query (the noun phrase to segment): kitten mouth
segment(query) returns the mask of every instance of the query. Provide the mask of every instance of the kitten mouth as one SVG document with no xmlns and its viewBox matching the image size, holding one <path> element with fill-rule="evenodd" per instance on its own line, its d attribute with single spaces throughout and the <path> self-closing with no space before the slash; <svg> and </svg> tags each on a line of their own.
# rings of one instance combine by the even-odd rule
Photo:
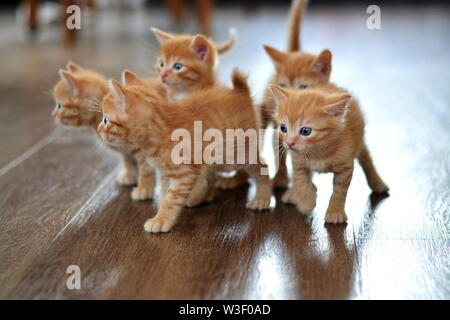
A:
<svg viewBox="0 0 450 320">
<path fill-rule="evenodd" d="M 161 78 L 162 83 L 167 86 L 169 87 L 170 85 L 166 78 Z"/>
</svg>

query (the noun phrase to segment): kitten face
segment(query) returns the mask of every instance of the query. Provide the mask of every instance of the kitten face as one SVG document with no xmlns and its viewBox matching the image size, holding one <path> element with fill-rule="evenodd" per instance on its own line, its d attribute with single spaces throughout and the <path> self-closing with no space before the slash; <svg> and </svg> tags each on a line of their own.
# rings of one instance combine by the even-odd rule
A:
<svg viewBox="0 0 450 320">
<path fill-rule="evenodd" d="M 145 128 L 149 117 L 151 117 L 151 110 L 148 106 L 149 102 L 148 98 L 142 92 L 147 87 L 136 85 L 123 85 L 114 80 L 110 80 L 110 92 L 105 96 L 102 107 L 103 111 L 103 118 L 98 126 L 97 131 L 100 135 L 104 143 L 110 147 L 123 151 L 131 152 L 136 149 L 139 144 L 145 142 L 146 136 Z"/>
<path fill-rule="evenodd" d="M 160 54 L 157 60 L 156 69 L 160 77 L 161 81 L 167 88 L 176 92 L 185 92 L 201 86 L 214 80 L 214 69 L 217 59 L 217 51 L 213 43 L 202 35 L 191 36 L 185 35 L 170 35 L 156 29 L 152 29 L 161 44 Z"/>
<path fill-rule="evenodd" d="M 99 118 L 99 113 L 91 108 L 103 95 L 105 90 L 104 88 L 105 84 L 99 76 L 95 76 L 89 72 L 81 69 L 75 69 L 72 65 L 73 73 L 64 70 L 60 70 L 60 74 L 61 78 L 58 82 L 54 89 L 54 97 L 56 105 L 52 113 L 52 115 L 57 123 L 68 126 L 90 126 L 95 124 Z"/>
<path fill-rule="evenodd" d="M 282 139 L 285 148 L 294 151 L 308 153 L 320 147 L 336 138 L 343 128 L 343 120 L 346 108 L 351 98 L 350 94 L 336 94 L 328 96 L 315 89 L 297 90 L 287 90 L 275 85 L 271 85 L 270 88 L 278 106 L 277 121 L 279 125 L 279 134 Z"/>
<path fill-rule="evenodd" d="M 284 88 L 295 89 L 302 89 L 319 84 L 328 83 L 331 71 L 331 53 L 328 49 L 323 51 L 318 55 L 313 55 L 308 53 L 296 51 L 297 52 L 283 52 L 269 46 L 265 45 L 264 48 L 274 63 L 276 71 L 275 83 Z"/>
</svg>

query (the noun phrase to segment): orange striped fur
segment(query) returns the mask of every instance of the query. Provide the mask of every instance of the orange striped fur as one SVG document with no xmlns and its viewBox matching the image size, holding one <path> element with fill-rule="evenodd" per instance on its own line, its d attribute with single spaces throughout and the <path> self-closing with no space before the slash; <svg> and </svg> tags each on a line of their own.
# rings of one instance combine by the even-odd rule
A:
<svg viewBox="0 0 450 320">
<path fill-rule="evenodd" d="M 347 192 L 352 176 L 354 158 L 358 159 L 365 172 L 369 185 L 374 192 L 386 192 L 388 188 L 378 175 L 374 167 L 369 153 L 364 141 L 364 120 L 357 101 L 346 91 L 332 84 L 327 84 L 316 87 L 300 90 L 285 89 L 271 84 L 270 89 L 278 106 L 277 119 L 279 126 L 278 131 L 284 147 L 291 151 L 294 172 L 293 185 L 283 196 L 282 201 L 295 204 L 301 213 L 308 214 L 315 208 L 316 200 L 316 188 L 312 182 L 312 172 L 334 172 L 333 191 L 326 214 L 326 222 L 333 223 L 341 223 L 346 221 L 345 204 Z"/>
<path fill-rule="evenodd" d="M 323 50 L 319 55 L 312 54 L 301 51 L 300 31 L 303 14 L 307 6 L 307 0 L 293 0 L 292 3 L 289 21 L 288 40 L 287 51 L 281 51 L 264 44 L 264 49 L 274 63 L 276 73 L 271 78 L 269 83 L 275 83 L 281 86 L 292 89 L 301 89 L 307 86 L 312 86 L 320 84 L 328 83 L 331 71 L 331 52 L 327 49 Z M 274 152 L 279 158 L 279 168 L 275 177 L 274 182 L 275 187 L 286 188 L 289 182 L 286 165 L 286 153 L 281 153 L 276 143 L 274 146 Z M 275 113 L 275 104 L 269 89 L 267 88 L 261 108 L 263 123 L 264 127 L 275 120 L 272 115 Z M 274 134 L 274 141 L 277 137 L 276 131 Z"/>
<path fill-rule="evenodd" d="M 217 45 L 211 40 L 200 34 L 194 36 L 188 35 L 174 35 L 166 33 L 156 28 L 151 28 L 153 32 L 158 39 L 161 45 L 160 52 L 156 65 L 156 69 L 162 82 L 168 90 L 170 99 L 176 99 L 178 95 L 186 94 L 195 90 L 212 85 L 216 82 L 216 76 L 215 71 L 218 64 L 219 55 L 231 49 L 235 41 L 235 36 L 234 31 L 230 30 L 230 39 L 225 43 Z"/>
<path fill-rule="evenodd" d="M 59 80 L 54 89 L 54 98 L 56 102 L 56 106 L 52 113 L 53 116 L 58 123 L 67 126 L 86 126 L 96 129 L 102 118 L 101 106 L 101 102 L 103 98 L 109 90 L 108 82 L 103 76 L 96 72 L 84 69 L 70 61 L 67 66 L 67 70 L 60 70 L 61 79 Z M 135 200 L 145 200 L 153 197 L 155 182 L 154 170 L 137 157 L 135 151 L 129 153 L 120 151 L 122 155 L 123 169 L 118 173 L 117 182 L 123 185 L 131 185 L 138 184 L 132 191 L 131 197 Z M 161 96 L 165 96 L 165 90 L 157 78 L 147 78 L 139 81 L 144 84 L 149 86 Z M 136 81 L 134 75 L 124 74 L 124 82 L 129 83 Z M 138 178 L 135 171 L 139 171 Z"/>
<path fill-rule="evenodd" d="M 237 168 L 245 169 L 256 180 L 257 190 L 253 199 L 246 204 L 248 208 L 259 210 L 268 209 L 271 196 L 271 183 L 268 175 L 261 175 L 260 170 L 267 167 L 260 163 L 251 165 L 247 162 L 241 165 L 225 164 L 221 165 L 207 164 L 203 161 L 199 164 L 173 163 L 172 150 L 179 142 L 170 140 L 175 129 L 184 128 L 194 137 L 194 121 L 202 121 L 202 133 L 211 128 L 217 129 L 225 136 L 226 129 L 242 128 L 244 130 L 251 128 L 256 130 L 259 126 L 257 117 L 246 80 L 239 72 L 235 71 L 233 75 L 233 88 L 231 89 L 219 84 L 193 92 L 180 101 L 166 101 L 144 86 L 134 85 L 123 85 L 113 80 L 110 83 L 111 89 L 103 101 L 104 120 L 97 129 L 105 143 L 128 152 L 139 149 L 151 164 L 160 171 L 162 182 L 162 200 L 157 215 L 146 221 L 144 227 L 147 232 L 166 232 L 171 230 L 183 205 L 192 206 L 202 202 L 212 200 L 214 189 L 209 187 L 214 184 L 216 172 L 233 170 Z M 204 149 L 211 143 L 202 141 Z"/>
</svg>

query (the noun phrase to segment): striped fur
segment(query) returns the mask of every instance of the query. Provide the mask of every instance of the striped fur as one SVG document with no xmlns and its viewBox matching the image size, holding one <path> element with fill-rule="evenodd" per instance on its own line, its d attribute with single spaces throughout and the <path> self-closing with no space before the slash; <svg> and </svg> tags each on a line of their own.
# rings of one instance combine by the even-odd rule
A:
<svg viewBox="0 0 450 320">
<path fill-rule="evenodd" d="M 212 200 L 215 177 L 218 171 L 228 171 L 236 169 L 245 169 L 251 177 L 256 180 L 257 190 L 253 199 L 247 203 L 247 208 L 261 210 L 269 208 L 271 193 L 271 183 L 269 177 L 261 174 L 261 169 L 268 169 L 260 160 L 257 164 L 248 164 L 248 149 L 246 163 L 239 165 L 208 165 L 203 161 L 199 164 L 175 164 L 172 158 L 173 148 L 180 142 L 171 140 L 172 134 L 176 129 L 185 128 L 194 138 L 194 121 L 202 121 L 202 133 L 211 128 L 219 130 L 226 137 L 226 129 L 257 129 L 259 125 L 245 78 L 239 72 L 234 71 L 232 82 L 237 86 L 231 89 L 219 84 L 193 92 L 181 101 L 168 101 L 152 94 L 147 86 L 131 85 L 125 86 L 111 79 L 111 89 L 103 101 L 104 118 L 109 119 L 99 124 L 98 131 L 105 143 L 128 152 L 134 149 L 141 148 L 146 160 L 161 172 L 162 200 L 157 215 L 144 224 L 146 232 L 167 232 L 172 228 L 183 205 L 192 206 L 202 202 Z M 203 142 L 203 151 L 210 142 Z"/>
<path fill-rule="evenodd" d="M 235 32 L 230 29 L 230 39 L 225 43 L 217 45 L 211 40 L 200 34 L 194 36 L 186 35 L 175 35 L 169 34 L 155 28 L 151 29 L 161 44 L 160 53 L 155 67 L 160 77 L 161 82 L 165 85 L 169 93 L 169 99 L 173 100 L 177 99 L 177 95 L 184 94 L 212 85 L 216 82 L 216 76 L 215 71 L 218 64 L 219 54 L 223 54 L 232 48 L 235 42 Z M 178 70 L 174 69 L 175 64 L 179 64 L 183 67 Z"/>
<path fill-rule="evenodd" d="M 60 70 L 61 79 L 59 80 L 54 89 L 54 97 L 56 106 L 52 113 L 53 116 L 58 123 L 67 126 L 86 126 L 96 129 L 102 118 L 101 102 L 103 98 L 109 90 L 108 83 L 104 77 L 96 72 L 90 70 L 86 70 L 72 62 L 67 63 L 67 70 Z M 131 197 L 135 200 L 145 200 L 153 197 L 155 182 L 155 178 L 153 170 L 148 166 L 146 162 L 139 159 L 137 149 L 130 152 L 121 152 L 122 156 L 123 168 L 118 174 L 117 181 L 123 185 L 131 185 L 138 184 L 132 191 Z M 155 89 L 154 91 L 161 96 L 165 96 L 165 89 L 156 78 L 147 78 L 140 81 L 143 85 L 147 85 Z M 123 81 L 132 82 L 135 80 L 127 74 Z M 140 173 L 136 177 L 136 171 Z"/>
<path fill-rule="evenodd" d="M 376 172 L 364 141 L 364 120 L 357 101 L 346 91 L 330 84 L 315 87 L 303 90 L 296 90 L 284 89 L 273 84 L 270 88 L 278 106 L 277 121 L 281 125 L 287 126 L 287 132 L 278 131 L 284 147 L 290 150 L 294 169 L 293 186 L 283 195 L 282 202 L 295 204 L 301 213 L 308 214 L 314 209 L 316 202 L 316 188 L 312 182 L 312 172 L 334 172 L 333 192 L 325 218 L 328 223 L 341 223 L 346 221 L 345 206 L 347 191 L 352 178 L 354 158 L 357 158 L 364 170 L 369 185 L 374 192 L 385 192 L 389 189 Z M 302 128 L 312 128 L 311 134 L 307 135 L 300 134 Z"/>
</svg>

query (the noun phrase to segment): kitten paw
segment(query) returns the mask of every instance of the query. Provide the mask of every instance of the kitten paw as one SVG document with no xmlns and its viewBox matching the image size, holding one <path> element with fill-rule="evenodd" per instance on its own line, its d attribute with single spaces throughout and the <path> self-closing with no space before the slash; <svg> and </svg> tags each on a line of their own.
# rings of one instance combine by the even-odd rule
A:
<svg viewBox="0 0 450 320">
<path fill-rule="evenodd" d="M 172 229 L 174 222 L 169 220 L 166 220 L 156 217 L 149 219 L 144 223 L 144 230 L 147 232 L 155 233 L 166 232 L 170 231 Z"/>
<path fill-rule="evenodd" d="M 274 188 L 281 188 L 279 189 L 287 188 L 289 183 L 289 178 L 286 172 L 281 173 L 279 170 L 274 178 L 273 183 Z"/>
<path fill-rule="evenodd" d="M 208 182 L 203 180 L 199 180 L 191 192 L 186 200 L 185 206 L 190 207 L 194 207 L 201 204 L 205 202 L 211 202 L 214 197 L 214 187 L 211 187 L 208 183 Z"/>
<path fill-rule="evenodd" d="M 269 209 L 270 207 L 270 197 L 268 198 L 257 198 L 252 200 L 246 204 L 246 208 L 254 210 L 262 210 Z"/>
<path fill-rule="evenodd" d="M 300 212 L 304 214 L 308 214 L 312 212 L 316 205 L 316 189 L 313 184 L 312 187 L 308 189 L 304 190 L 298 190 L 290 189 L 286 191 L 282 198 L 282 202 L 286 203 L 295 204 Z"/>
<path fill-rule="evenodd" d="M 343 212 L 327 212 L 325 218 L 326 223 L 338 224 L 339 223 L 346 223 L 347 219 L 345 212 L 341 211 Z"/>
<path fill-rule="evenodd" d="M 298 201 L 297 199 L 298 197 L 298 192 L 295 190 L 291 188 L 284 193 L 281 200 L 282 202 L 288 204 L 292 204 L 297 205 Z"/>
<path fill-rule="evenodd" d="M 152 199 L 153 197 L 154 192 L 154 188 L 149 188 L 137 186 L 138 187 L 134 187 L 131 193 L 131 198 L 134 200 L 145 200 Z"/>
<path fill-rule="evenodd" d="M 128 186 L 135 185 L 137 181 L 136 176 L 134 173 L 129 170 L 123 169 L 119 172 L 119 173 L 116 179 L 117 182 L 121 185 Z"/>
<path fill-rule="evenodd" d="M 246 184 L 249 178 L 247 173 L 245 173 L 237 172 L 235 176 L 229 177 L 224 177 L 219 179 L 216 183 L 216 187 L 223 190 L 228 190 L 237 188 Z"/>
<path fill-rule="evenodd" d="M 382 181 L 381 180 L 375 184 L 371 186 L 370 186 L 373 192 L 380 193 L 384 193 L 389 191 L 389 187 Z"/>
</svg>

